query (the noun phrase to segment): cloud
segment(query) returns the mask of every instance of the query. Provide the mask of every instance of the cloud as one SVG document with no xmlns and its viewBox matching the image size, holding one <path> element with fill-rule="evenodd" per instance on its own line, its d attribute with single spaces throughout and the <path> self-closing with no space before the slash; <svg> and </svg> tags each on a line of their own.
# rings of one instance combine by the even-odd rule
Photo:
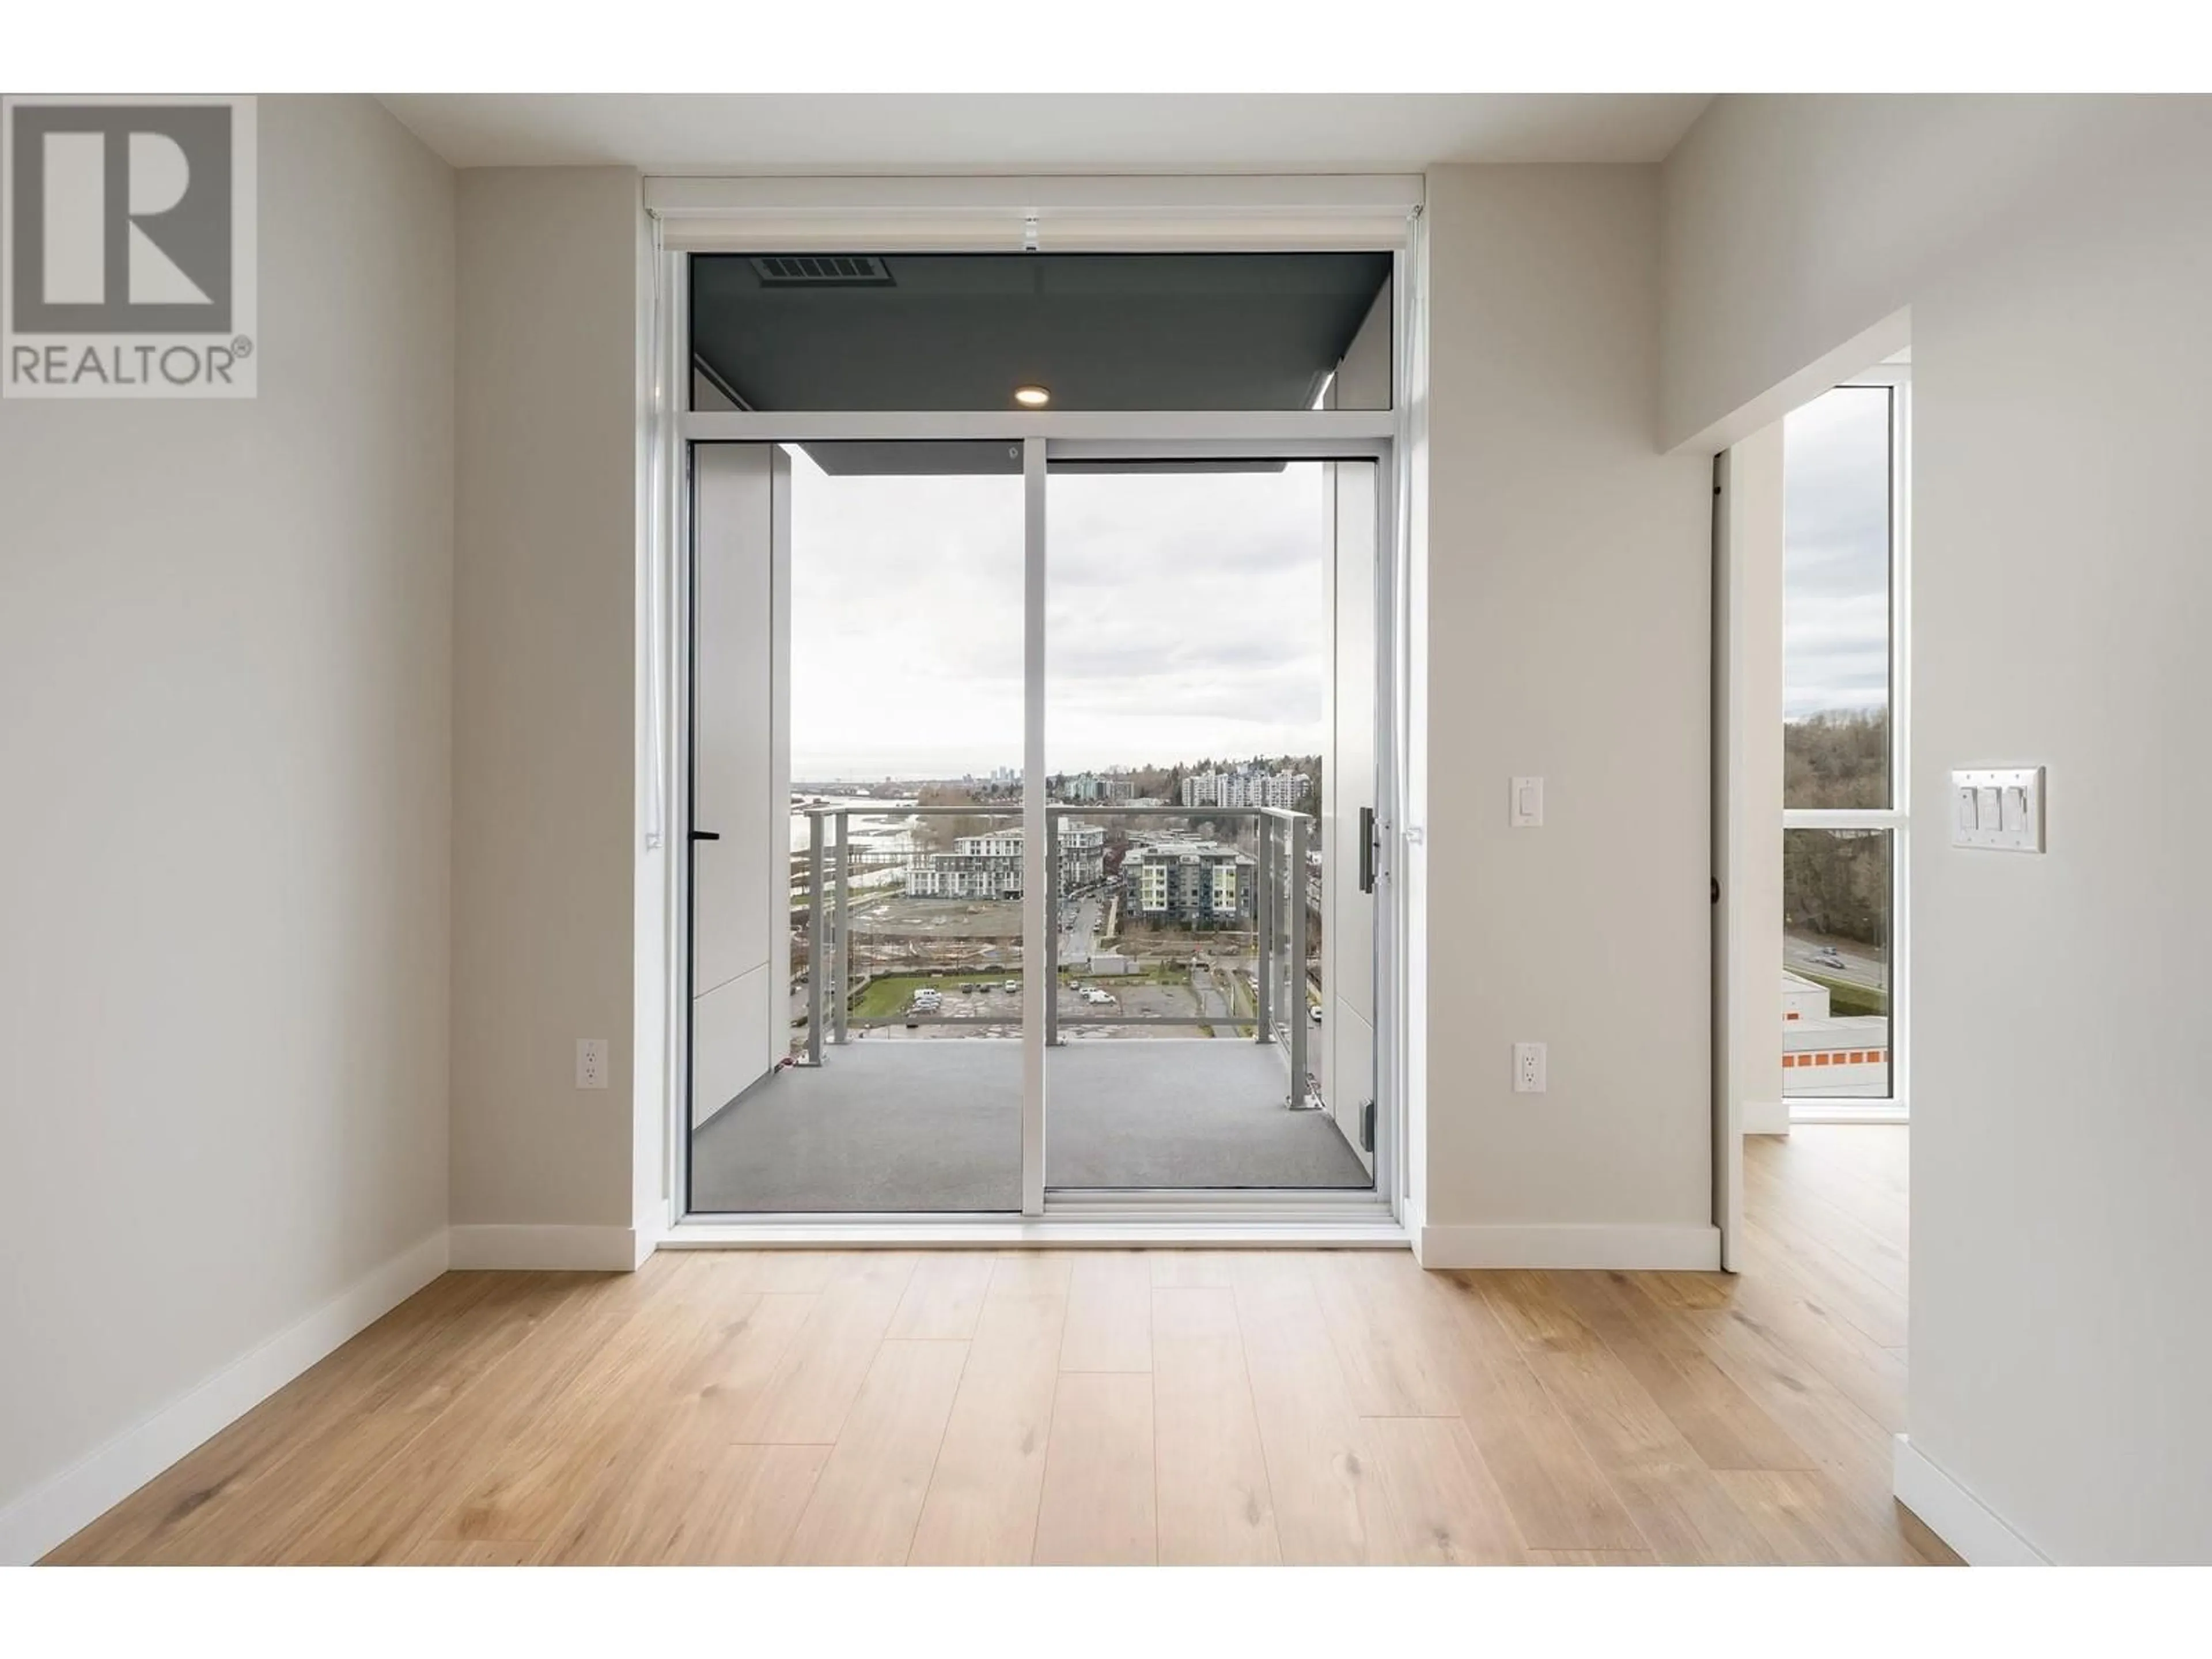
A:
<svg viewBox="0 0 2212 1659">
<path fill-rule="evenodd" d="M 1046 716 L 1048 768 L 1060 772 L 1235 754 L 1319 751 L 1325 710 L 1328 633 L 1323 567 L 1332 543 L 1323 467 L 1303 463 L 1273 473 L 1056 473 L 1048 480 Z M 793 460 L 793 767 L 799 779 L 981 773 L 1021 763 L 1023 695 L 1023 484 L 1019 477 L 828 477 L 802 454 Z"/>
<path fill-rule="evenodd" d="M 1824 710 L 1877 708 L 1887 705 L 1889 683 L 1889 394 L 1886 389 L 1844 387 L 1827 393 L 1787 416 L 1784 431 L 1784 718 L 1795 720 Z"/>
</svg>

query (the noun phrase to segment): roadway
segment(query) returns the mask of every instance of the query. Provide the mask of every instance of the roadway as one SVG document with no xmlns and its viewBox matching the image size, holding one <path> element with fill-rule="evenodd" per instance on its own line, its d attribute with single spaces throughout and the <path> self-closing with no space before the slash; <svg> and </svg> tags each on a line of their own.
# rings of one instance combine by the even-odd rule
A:
<svg viewBox="0 0 2212 1659">
<path fill-rule="evenodd" d="M 1821 937 L 1784 933 L 1784 967 L 1801 973 L 1875 989 L 1887 989 L 1887 962 L 1882 956 L 1862 942 Z M 1829 951 L 1840 959 L 1841 967 L 1833 960 L 1823 962 L 1815 958 Z"/>
</svg>

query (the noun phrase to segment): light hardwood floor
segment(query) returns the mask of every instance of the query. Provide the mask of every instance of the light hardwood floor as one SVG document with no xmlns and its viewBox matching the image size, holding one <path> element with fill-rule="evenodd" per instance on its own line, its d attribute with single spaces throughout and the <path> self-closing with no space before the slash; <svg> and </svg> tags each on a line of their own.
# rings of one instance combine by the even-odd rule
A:
<svg viewBox="0 0 2212 1659">
<path fill-rule="evenodd" d="M 1402 1252 L 662 1253 L 635 1275 L 452 1273 L 435 1283 L 52 1553 L 58 1563 L 1013 1563 L 1921 1564 L 1956 1559 L 1889 1496 L 1891 1445 L 1904 1401 L 1906 1131 L 1858 1126 L 1802 1129 L 1789 1142 L 1753 1140 L 1746 1160 L 1750 1261 L 1743 1274 L 1531 1272 L 1425 1273 Z"/>
</svg>

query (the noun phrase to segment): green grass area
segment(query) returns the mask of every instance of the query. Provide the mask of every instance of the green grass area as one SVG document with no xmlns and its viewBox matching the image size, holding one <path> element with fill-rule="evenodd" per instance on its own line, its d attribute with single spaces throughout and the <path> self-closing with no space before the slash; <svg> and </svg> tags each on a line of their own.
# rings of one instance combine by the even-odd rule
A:
<svg viewBox="0 0 2212 1659">
<path fill-rule="evenodd" d="M 904 1012 L 917 990 L 928 986 L 941 992 L 949 1012 L 957 1005 L 1008 1010 L 1018 1009 L 1019 998 L 998 988 L 1007 978 L 1020 979 L 1018 973 L 919 975 L 893 975 L 879 976 L 869 981 L 853 1001 L 850 1015 L 859 1018 L 888 1018 Z M 995 988 L 987 992 L 964 993 L 958 988 L 963 983 L 987 984 Z"/>
<path fill-rule="evenodd" d="M 1795 964 L 1789 970 L 1826 988 L 1830 994 L 1830 1014 L 1837 1018 L 1888 1014 L 1887 994 L 1877 988 L 1814 974 Z"/>
<path fill-rule="evenodd" d="M 1188 985 L 1190 971 L 1187 963 L 1167 962 L 1147 963 L 1135 972 L 1119 974 L 1095 974 L 1084 970 L 1061 969 L 1061 980 L 1064 984 L 1081 981 L 1111 989 L 1116 986 L 1158 985 Z"/>
</svg>

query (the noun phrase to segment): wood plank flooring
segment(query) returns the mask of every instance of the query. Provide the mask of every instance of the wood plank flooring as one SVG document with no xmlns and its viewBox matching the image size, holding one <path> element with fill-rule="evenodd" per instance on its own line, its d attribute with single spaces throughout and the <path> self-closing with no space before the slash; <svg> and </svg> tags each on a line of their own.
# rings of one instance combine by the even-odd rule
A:
<svg viewBox="0 0 2212 1659">
<path fill-rule="evenodd" d="M 1903 1425 L 1906 1130 L 1840 1125 L 1749 1144 L 1746 1162 L 1748 1261 L 1744 1273 L 1423 1273 L 1407 1254 L 1378 1252 L 664 1252 L 635 1275 L 449 1273 L 53 1552 L 52 1563 L 738 1564 L 1931 1564 L 1956 1559 L 1888 1495 L 1892 1433 Z"/>
</svg>

